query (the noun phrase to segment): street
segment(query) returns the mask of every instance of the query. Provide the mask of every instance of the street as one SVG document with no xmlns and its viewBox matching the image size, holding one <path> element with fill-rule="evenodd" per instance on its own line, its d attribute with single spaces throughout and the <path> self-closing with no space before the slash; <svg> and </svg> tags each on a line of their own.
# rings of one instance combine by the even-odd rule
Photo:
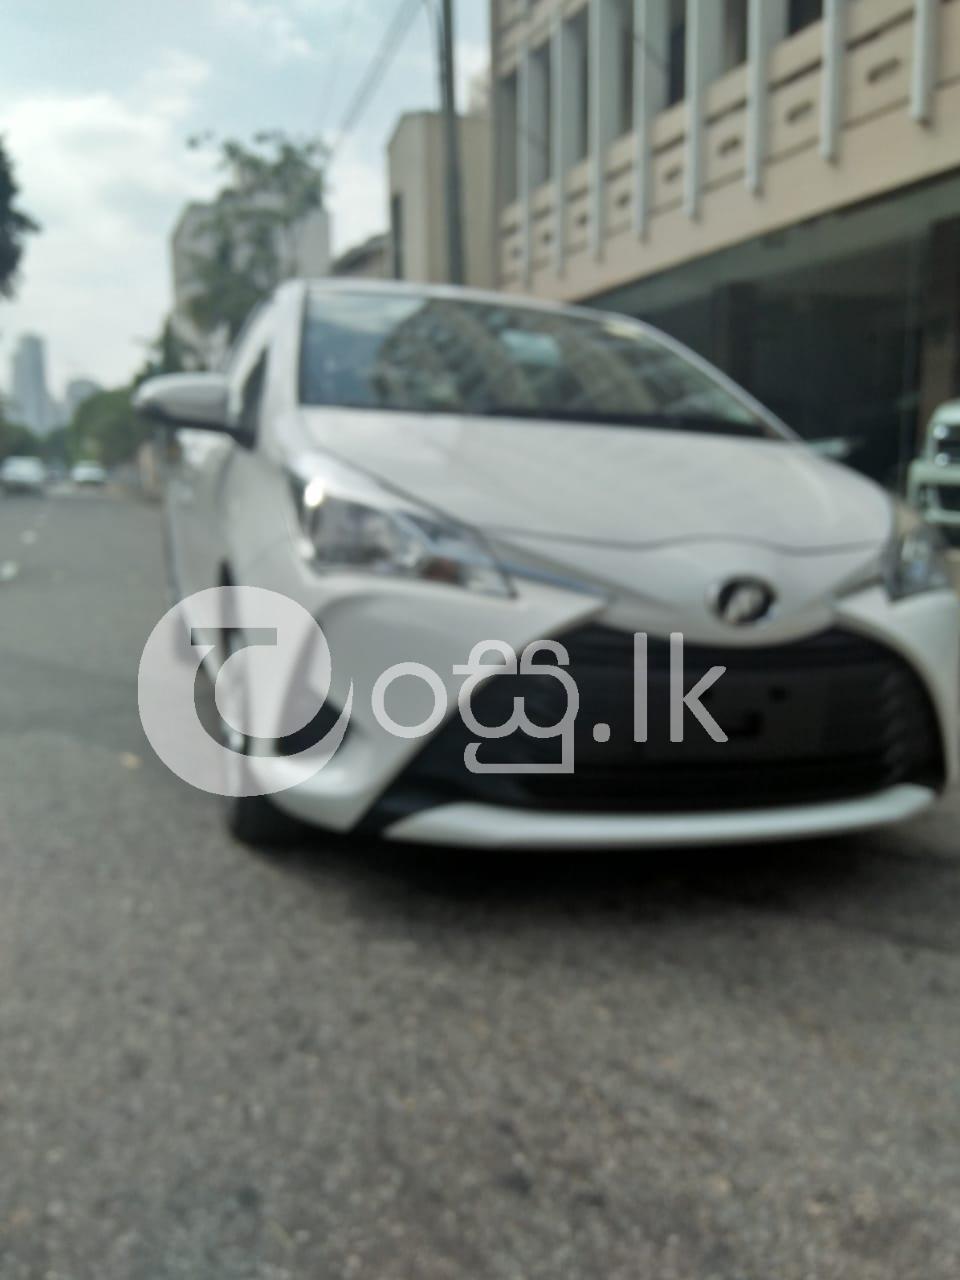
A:
<svg viewBox="0 0 960 1280">
<path fill-rule="evenodd" d="M 144 640 L 167 606 L 159 508 L 100 493 L 0 503 L 0 749 L 0 1152 L 0 1280 L 300 1280 L 954 1280 L 960 1273 L 960 860 L 957 798 L 912 826 L 852 842 L 662 856 L 539 858 L 360 847 L 318 836 L 283 857 L 255 856 L 228 841 L 216 801 L 180 783 L 153 757 L 138 722 L 137 667 Z"/>
</svg>

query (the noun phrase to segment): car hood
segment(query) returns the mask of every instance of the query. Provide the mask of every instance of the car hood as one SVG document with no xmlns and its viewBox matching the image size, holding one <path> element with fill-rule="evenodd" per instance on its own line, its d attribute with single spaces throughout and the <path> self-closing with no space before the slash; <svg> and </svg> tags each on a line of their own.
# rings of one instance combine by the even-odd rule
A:
<svg viewBox="0 0 960 1280">
<path fill-rule="evenodd" d="M 879 487 L 796 443 L 738 438 L 685 431 L 367 411 L 326 409 L 304 411 L 304 423 L 311 444 L 372 476 L 495 537 L 573 541 L 638 548 L 682 542 L 743 541 L 791 552 L 835 550 L 882 545 L 892 530 L 891 502 Z"/>
</svg>

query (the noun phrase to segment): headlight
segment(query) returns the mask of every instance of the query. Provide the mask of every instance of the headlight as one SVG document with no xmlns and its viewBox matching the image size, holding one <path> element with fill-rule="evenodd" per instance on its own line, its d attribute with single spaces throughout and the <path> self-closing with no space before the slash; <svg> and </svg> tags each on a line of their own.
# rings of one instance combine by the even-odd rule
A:
<svg viewBox="0 0 960 1280">
<path fill-rule="evenodd" d="M 952 587 L 952 580 L 947 560 L 945 543 L 939 533 L 914 513 L 903 510 L 899 515 L 897 533 L 887 554 L 885 578 L 892 599 L 901 599 L 922 593 Z"/>
<path fill-rule="evenodd" d="M 479 535 L 454 521 L 325 460 L 319 468 L 307 476 L 295 476 L 292 481 L 300 522 L 300 546 L 303 555 L 317 571 L 347 571 L 449 584 L 487 595 L 506 597 L 514 592 Z"/>
</svg>

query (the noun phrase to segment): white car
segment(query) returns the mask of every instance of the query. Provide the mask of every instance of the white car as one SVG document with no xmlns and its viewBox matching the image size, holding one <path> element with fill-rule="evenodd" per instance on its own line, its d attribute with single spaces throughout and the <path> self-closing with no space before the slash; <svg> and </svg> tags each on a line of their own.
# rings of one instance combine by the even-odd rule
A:
<svg viewBox="0 0 960 1280">
<path fill-rule="evenodd" d="M 78 487 L 101 487 L 107 483 L 107 472 L 100 463 L 89 461 L 81 461 L 74 465 L 71 471 L 71 482 Z"/>
<path fill-rule="evenodd" d="M 911 465 L 908 478 L 908 499 L 923 515 L 928 522 L 940 528 L 950 541 L 960 541 L 960 399 L 942 404 L 934 414 L 928 426 L 922 454 Z"/>
<path fill-rule="evenodd" d="M 42 460 L 31 456 L 10 456 L 0 466 L 0 486 L 5 492 L 35 495 L 41 495 L 45 492 L 47 480 L 47 470 Z"/>
<path fill-rule="evenodd" d="M 174 375 L 141 386 L 136 407 L 180 431 L 181 468 L 168 487 L 173 577 L 183 598 L 225 583 L 269 589 L 296 602 L 321 624 L 333 664 L 328 701 L 300 733 L 283 736 L 280 716 L 306 697 L 303 653 L 287 654 L 279 698 L 248 673 L 239 696 L 275 734 L 223 732 L 265 793 L 229 802 L 230 824 L 239 838 L 265 842 L 279 813 L 337 832 L 373 832 L 398 841 L 486 847 L 569 849 L 720 844 L 858 831 L 923 813 L 957 776 L 959 612 L 935 534 L 872 483 L 817 456 L 757 402 L 688 350 L 633 319 L 446 288 L 322 281 L 286 283 L 245 329 L 225 374 Z M 332 761 L 305 780 L 292 764 L 347 717 L 346 735 Z M 486 652 L 463 713 L 460 694 Z M 239 639 L 229 628 L 220 657 L 234 653 Z"/>
</svg>

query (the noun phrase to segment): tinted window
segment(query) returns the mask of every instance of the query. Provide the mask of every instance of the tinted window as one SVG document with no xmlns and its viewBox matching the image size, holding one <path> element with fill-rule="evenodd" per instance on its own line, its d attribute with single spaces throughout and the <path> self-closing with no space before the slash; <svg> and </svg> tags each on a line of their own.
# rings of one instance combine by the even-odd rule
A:
<svg viewBox="0 0 960 1280">
<path fill-rule="evenodd" d="M 637 324 L 624 319 L 402 293 L 317 291 L 307 301 L 301 364 L 301 400 L 306 404 L 417 412 L 510 416 L 715 430 L 736 434 L 777 436 L 777 432 L 715 378 Z"/>
</svg>

